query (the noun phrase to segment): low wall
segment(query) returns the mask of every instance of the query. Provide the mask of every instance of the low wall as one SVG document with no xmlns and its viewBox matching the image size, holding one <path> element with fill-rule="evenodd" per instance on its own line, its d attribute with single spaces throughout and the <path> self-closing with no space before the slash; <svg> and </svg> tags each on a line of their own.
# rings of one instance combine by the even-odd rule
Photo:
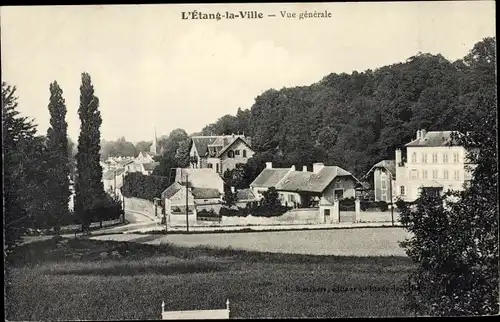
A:
<svg viewBox="0 0 500 322">
<path fill-rule="evenodd" d="M 77 224 L 73 225 L 70 225 L 61 227 L 61 232 L 64 233 L 72 232 L 81 230 L 81 224 Z M 116 225 L 121 223 L 122 219 L 121 218 L 113 220 L 105 221 L 102 222 L 102 228 Z M 95 222 L 91 223 L 90 228 L 98 228 L 100 227 L 100 223 L 98 222 Z"/>
<path fill-rule="evenodd" d="M 392 211 L 388 210 L 384 212 L 380 211 L 360 211 L 359 220 L 361 222 L 390 222 L 392 221 L 391 216 L 391 212 Z M 399 213 L 400 212 L 394 211 L 394 220 L 395 222 L 399 222 L 400 218 Z"/>
<path fill-rule="evenodd" d="M 356 217 L 356 211 L 340 211 L 339 214 L 340 221 L 341 223 L 346 222 L 354 222 Z"/>
<path fill-rule="evenodd" d="M 131 198 L 124 198 L 125 202 L 125 210 L 131 210 L 143 213 L 152 217 L 156 216 L 155 215 L 155 210 L 154 203 L 151 201 L 143 199 L 133 197 Z M 162 214 L 161 207 L 158 207 L 158 216 L 160 217 Z"/>
<path fill-rule="evenodd" d="M 287 211 L 286 213 L 280 216 L 272 217 L 255 217 L 250 215 L 246 217 L 222 217 L 220 225 L 223 226 L 232 226 L 263 225 L 282 225 L 305 224 L 315 224 L 322 223 L 322 219 L 318 208 L 309 208 L 305 209 L 295 209 Z M 208 225 L 208 223 L 204 224 L 202 225 Z"/>
</svg>

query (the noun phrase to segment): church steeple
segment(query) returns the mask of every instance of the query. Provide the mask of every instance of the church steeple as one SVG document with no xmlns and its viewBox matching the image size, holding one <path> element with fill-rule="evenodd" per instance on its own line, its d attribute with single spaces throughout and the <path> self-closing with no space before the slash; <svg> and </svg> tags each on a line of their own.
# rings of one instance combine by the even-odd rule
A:
<svg viewBox="0 0 500 322">
<path fill-rule="evenodd" d="M 154 127 L 154 135 L 152 144 L 150 148 L 150 152 L 155 155 L 158 154 L 157 151 L 157 138 L 155 126 Z"/>
</svg>

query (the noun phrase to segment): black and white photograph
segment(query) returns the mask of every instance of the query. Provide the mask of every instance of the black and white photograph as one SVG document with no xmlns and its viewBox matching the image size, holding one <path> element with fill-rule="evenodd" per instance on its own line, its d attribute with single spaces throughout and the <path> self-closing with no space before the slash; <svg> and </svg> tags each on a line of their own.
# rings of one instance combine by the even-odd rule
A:
<svg viewBox="0 0 500 322">
<path fill-rule="evenodd" d="M 4 317 L 6 321 L 96 321 L 213 319 L 445 317 L 494 316 L 499 314 L 499 252 L 496 15 L 495 1 L 471 1 L 125 4 L 6 6 L 0 7 L 1 43 L 4 282 Z"/>
</svg>

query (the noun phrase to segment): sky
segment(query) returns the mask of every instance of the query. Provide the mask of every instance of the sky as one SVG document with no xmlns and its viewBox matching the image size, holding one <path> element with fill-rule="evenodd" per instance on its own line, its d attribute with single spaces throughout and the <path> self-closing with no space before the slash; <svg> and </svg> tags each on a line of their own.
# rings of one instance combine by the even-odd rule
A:
<svg viewBox="0 0 500 322">
<path fill-rule="evenodd" d="M 68 134 L 75 143 L 78 137 L 80 122 L 78 118 L 79 92 L 82 71 L 90 73 L 102 115 L 101 138 L 111 141 L 123 136 L 129 141 L 152 140 L 155 128 L 158 137 L 180 127 L 191 133 L 196 132 L 226 114 L 235 115 L 238 108 L 247 109 L 254 103 L 255 97 L 269 89 L 313 84 L 331 73 L 362 71 L 404 61 L 418 52 L 440 54 L 450 60 L 462 58 L 482 38 L 495 36 L 495 1 L 432 2 L 267 4 L 102 5 L 88 6 L 1 7 L 1 40 L 2 80 L 17 87 L 19 109 L 23 115 L 35 118 L 40 134 L 46 133 L 50 117 L 47 107 L 49 99 L 49 84 L 55 79 L 62 88 L 67 107 Z M 203 13 L 253 11 L 264 13 L 263 19 L 182 20 L 182 12 L 195 11 Z M 281 18 L 281 11 L 289 13 L 330 12 L 331 18 Z"/>
</svg>

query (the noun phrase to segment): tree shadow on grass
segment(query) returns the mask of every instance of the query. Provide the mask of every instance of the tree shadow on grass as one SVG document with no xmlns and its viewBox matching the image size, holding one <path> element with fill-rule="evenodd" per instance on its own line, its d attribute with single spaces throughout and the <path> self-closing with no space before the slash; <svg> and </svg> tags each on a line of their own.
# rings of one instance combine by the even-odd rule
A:
<svg viewBox="0 0 500 322">
<path fill-rule="evenodd" d="M 76 264 L 74 268 L 52 269 L 46 273 L 53 275 L 69 275 L 92 276 L 127 276 L 150 275 L 173 275 L 184 274 L 207 273 L 213 273 L 225 270 L 226 269 L 217 263 L 193 262 L 185 262 L 187 263 L 164 264 L 148 264 L 144 265 L 140 263 L 133 264 L 129 263 L 117 263 L 113 265 L 102 266 L 96 265 L 85 265 L 88 267 L 82 267 L 83 265 Z"/>
</svg>

